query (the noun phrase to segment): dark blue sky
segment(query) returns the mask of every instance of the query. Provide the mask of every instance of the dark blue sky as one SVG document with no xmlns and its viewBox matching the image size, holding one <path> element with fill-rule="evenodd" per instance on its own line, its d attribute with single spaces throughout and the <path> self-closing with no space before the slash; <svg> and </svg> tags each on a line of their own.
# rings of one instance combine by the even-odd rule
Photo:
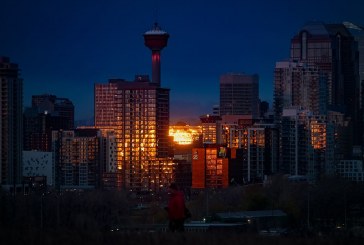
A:
<svg viewBox="0 0 364 245">
<path fill-rule="evenodd" d="M 328 23 L 338 23 L 348 21 L 364 26 L 363 0 L 307 0 L 303 1 L 281 0 L 208 0 L 51 0 L 0 0 L 0 56 L 10 56 L 12 62 L 19 64 L 24 82 L 24 106 L 31 104 L 31 95 L 49 93 L 72 100 L 76 108 L 76 119 L 92 118 L 93 114 L 93 83 L 104 83 L 110 78 L 124 78 L 132 81 L 135 74 L 151 74 L 151 53 L 144 45 L 142 34 L 151 28 L 156 18 L 164 30 L 170 34 L 169 45 L 162 51 L 162 86 L 171 88 L 171 117 L 172 121 L 184 118 L 196 118 L 200 115 L 210 113 L 213 105 L 219 102 L 219 76 L 228 72 L 244 72 L 250 74 L 257 73 L 260 77 L 260 98 L 272 102 L 273 74 L 275 62 L 288 58 L 290 40 L 307 21 L 322 21 Z"/>
</svg>

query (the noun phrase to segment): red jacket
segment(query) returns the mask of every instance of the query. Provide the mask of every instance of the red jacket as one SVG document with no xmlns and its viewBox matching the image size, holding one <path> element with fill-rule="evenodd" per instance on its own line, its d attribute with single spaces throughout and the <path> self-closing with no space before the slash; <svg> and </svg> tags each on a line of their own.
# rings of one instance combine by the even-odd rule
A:
<svg viewBox="0 0 364 245">
<path fill-rule="evenodd" d="M 184 219 L 185 217 L 185 207 L 184 196 L 182 192 L 180 191 L 174 191 L 176 192 L 172 192 L 169 200 L 168 207 L 168 215 L 169 219 L 175 220 L 176 219 Z"/>
</svg>

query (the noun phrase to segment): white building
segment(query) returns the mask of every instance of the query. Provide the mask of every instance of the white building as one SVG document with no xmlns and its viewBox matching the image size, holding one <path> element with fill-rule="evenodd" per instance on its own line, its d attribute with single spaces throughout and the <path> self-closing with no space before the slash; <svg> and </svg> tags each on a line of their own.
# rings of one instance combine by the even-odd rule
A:
<svg viewBox="0 0 364 245">
<path fill-rule="evenodd" d="M 23 151 L 23 176 L 27 177 L 46 176 L 48 186 L 53 186 L 54 184 L 54 167 L 52 159 L 52 152 L 30 151 Z"/>
</svg>

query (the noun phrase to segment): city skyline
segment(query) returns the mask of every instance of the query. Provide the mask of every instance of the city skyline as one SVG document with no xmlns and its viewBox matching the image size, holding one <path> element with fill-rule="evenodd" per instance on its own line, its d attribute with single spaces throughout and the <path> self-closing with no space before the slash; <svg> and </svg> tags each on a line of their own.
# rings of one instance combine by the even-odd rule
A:
<svg viewBox="0 0 364 245">
<path fill-rule="evenodd" d="M 259 75 L 260 91 L 260 98 L 269 102 L 272 108 L 273 76 L 275 62 L 289 59 L 289 48 L 291 39 L 307 21 L 317 20 L 327 23 L 338 23 L 349 21 L 363 26 L 364 18 L 360 12 L 360 1 L 307 1 L 295 4 L 295 9 L 291 8 L 286 0 L 270 3 L 259 1 L 247 3 L 240 1 L 211 1 L 207 4 L 202 2 L 182 1 L 170 2 L 162 0 L 156 1 L 112 1 L 107 4 L 95 1 L 85 3 L 68 1 L 40 1 L 34 3 L 18 0 L 14 1 L 4 0 L 0 12 L 0 56 L 7 56 L 21 67 L 21 76 L 24 80 L 24 106 L 30 106 L 32 96 L 46 93 L 68 98 L 75 104 L 75 120 L 92 118 L 94 109 L 93 92 L 94 84 L 113 78 L 123 78 L 130 81 L 136 74 L 148 74 L 151 78 L 151 66 L 150 51 L 143 45 L 143 33 L 151 28 L 155 20 L 171 36 L 169 42 L 162 55 L 162 65 L 161 82 L 162 86 L 171 89 L 171 121 L 192 118 L 212 112 L 212 106 L 219 103 L 219 81 L 221 75 L 231 72 L 255 73 Z M 78 89 L 73 89 L 76 84 Z"/>
</svg>

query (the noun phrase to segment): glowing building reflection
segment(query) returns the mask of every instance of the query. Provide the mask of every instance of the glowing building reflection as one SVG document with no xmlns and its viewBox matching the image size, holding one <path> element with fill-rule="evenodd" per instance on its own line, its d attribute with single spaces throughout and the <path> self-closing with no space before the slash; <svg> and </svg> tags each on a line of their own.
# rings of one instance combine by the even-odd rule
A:
<svg viewBox="0 0 364 245">
<path fill-rule="evenodd" d="M 198 141 L 201 134 L 202 134 L 202 130 L 201 126 L 181 125 L 174 125 L 169 127 L 169 136 L 172 136 L 175 143 L 181 145 L 187 145 L 191 144 L 196 141 Z"/>
</svg>

